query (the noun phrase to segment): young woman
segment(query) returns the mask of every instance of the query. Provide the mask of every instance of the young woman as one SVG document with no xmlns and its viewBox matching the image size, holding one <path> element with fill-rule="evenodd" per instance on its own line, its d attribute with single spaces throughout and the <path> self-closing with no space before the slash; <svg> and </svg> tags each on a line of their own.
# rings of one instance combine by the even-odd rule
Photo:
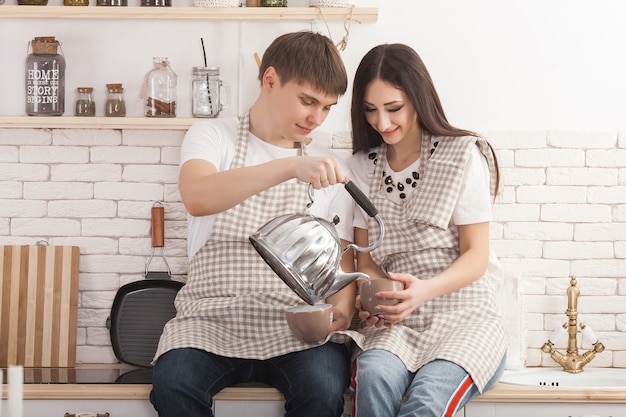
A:
<svg viewBox="0 0 626 417">
<path fill-rule="evenodd" d="M 493 385 L 501 375 L 505 362 L 505 330 L 501 313 L 496 304 L 498 262 L 491 252 L 489 242 L 489 225 L 493 200 L 497 192 L 499 178 L 495 153 L 487 141 L 475 133 L 453 127 L 447 120 L 428 71 L 416 52 L 404 44 L 386 44 L 375 47 L 364 56 L 355 75 L 352 100 L 353 156 L 348 160 L 358 185 L 365 190 L 383 218 L 386 228 L 383 242 L 376 250 L 357 254 L 357 268 L 374 278 L 398 280 L 404 284 L 405 290 L 379 293 L 380 297 L 399 299 L 395 306 L 378 306 L 376 315 L 361 310 L 358 315 L 365 320 L 363 348 L 352 365 L 353 415 L 359 417 L 413 416 L 424 417 L 452 416 L 470 400 Z M 355 243 L 362 245 L 377 238 L 377 225 L 358 212 L 355 221 Z"/>
</svg>

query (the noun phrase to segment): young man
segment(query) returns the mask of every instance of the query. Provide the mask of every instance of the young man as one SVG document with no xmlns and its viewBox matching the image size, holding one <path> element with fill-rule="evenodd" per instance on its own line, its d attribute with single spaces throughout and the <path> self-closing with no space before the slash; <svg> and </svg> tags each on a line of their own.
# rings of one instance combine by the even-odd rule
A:
<svg viewBox="0 0 626 417">
<path fill-rule="evenodd" d="M 249 236 L 269 220 L 284 214 L 301 212 L 307 204 L 309 183 L 315 188 L 310 214 L 328 219 L 338 215 L 341 220 L 336 227 L 344 246 L 352 240 L 352 199 L 340 183 L 346 178 L 346 168 L 325 148 L 312 144 L 307 135 L 324 121 L 330 109 L 347 89 L 347 75 L 338 51 L 328 37 L 310 32 L 298 32 L 280 36 L 265 50 L 259 72 L 262 90 L 250 111 L 240 119 L 219 119 L 195 124 L 187 133 L 181 148 L 180 193 L 189 215 L 188 232 L 189 273 L 187 282 L 176 299 L 177 316 L 166 325 L 157 351 L 151 400 L 161 417 L 212 416 L 212 397 L 226 386 L 247 381 L 258 381 L 273 385 L 285 395 L 285 417 L 338 417 L 343 411 L 343 396 L 349 381 L 349 355 L 345 345 L 347 333 L 336 333 L 317 343 L 302 343 L 290 333 L 285 317 L 284 308 L 304 303 L 265 263 L 249 242 Z M 326 301 L 333 304 L 333 331 L 346 331 L 352 318 L 355 299 L 355 285 L 349 285 Z M 342 259 L 341 268 L 346 271 L 355 270 L 350 250 Z"/>
</svg>

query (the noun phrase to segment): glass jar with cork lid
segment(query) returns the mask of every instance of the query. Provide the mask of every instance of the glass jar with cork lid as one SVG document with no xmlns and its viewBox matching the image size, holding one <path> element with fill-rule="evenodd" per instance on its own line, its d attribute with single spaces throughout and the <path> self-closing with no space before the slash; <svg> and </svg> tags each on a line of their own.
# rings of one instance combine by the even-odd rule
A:
<svg viewBox="0 0 626 417">
<path fill-rule="evenodd" d="M 81 117 L 91 117 L 95 116 L 96 111 L 96 107 L 95 102 L 93 98 L 93 87 L 78 87 L 76 90 L 76 95 L 74 103 L 74 115 Z"/>
<path fill-rule="evenodd" d="M 173 6 L 171 0 L 141 0 L 141 6 L 147 6 L 152 7 L 159 6 L 169 7 Z"/>
<path fill-rule="evenodd" d="M 97 0 L 96 3 L 97 6 L 128 6 L 128 1 L 126 0 Z"/>
<path fill-rule="evenodd" d="M 260 6 L 263 7 L 286 7 L 288 6 L 287 1 L 288 0 L 260 0 Z"/>
<path fill-rule="evenodd" d="M 172 69 L 167 57 L 153 57 L 153 69 L 146 74 L 142 91 L 141 97 L 145 99 L 145 116 L 150 117 L 176 117 L 176 100 L 177 76 Z"/>
<path fill-rule="evenodd" d="M 60 47 L 60 42 L 53 36 L 35 37 L 29 44 L 29 53 L 26 60 L 25 88 L 26 98 L 26 114 L 30 116 L 62 116 L 65 110 L 65 73 L 66 63 Z"/>
<path fill-rule="evenodd" d="M 126 107 L 124 95 L 124 89 L 122 84 L 106 84 L 107 90 L 105 105 L 105 117 L 122 117 L 126 116 Z"/>
</svg>

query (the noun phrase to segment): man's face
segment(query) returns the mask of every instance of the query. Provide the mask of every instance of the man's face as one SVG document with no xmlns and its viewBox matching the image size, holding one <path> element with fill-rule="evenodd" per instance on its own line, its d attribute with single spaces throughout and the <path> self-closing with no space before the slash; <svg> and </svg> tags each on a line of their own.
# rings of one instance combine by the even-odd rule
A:
<svg viewBox="0 0 626 417">
<path fill-rule="evenodd" d="M 325 94 L 312 88 L 308 83 L 301 84 L 291 81 L 283 85 L 279 82 L 275 83 L 272 93 L 272 117 L 279 134 L 286 139 L 300 142 L 305 138 L 316 128 L 323 123 L 333 105 L 337 104 L 338 96 Z"/>
</svg>

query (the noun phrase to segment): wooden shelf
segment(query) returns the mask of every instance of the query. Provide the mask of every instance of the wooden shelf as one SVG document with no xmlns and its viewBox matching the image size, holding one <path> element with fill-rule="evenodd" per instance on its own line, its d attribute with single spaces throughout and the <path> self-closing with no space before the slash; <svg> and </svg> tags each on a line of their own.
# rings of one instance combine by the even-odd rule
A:
<svg viewBox="0 0 626 417">
<path fill-rule="evenodd" d="M 308 21 L 320 19 L 333 20 L 343 20 L 351 16 L 353 21 L 361 23 L 376 22 L 378 18 L 378 8 L 343 8 L 287 7 L 276 8 L 268 7 L 245 7 L 219 8 L 187 7 L 131 7 L 77 6 L 73 7 L 65 6 L 21 6 L 1 5 L 0 10 L 0 18 L 33 18 L 56 19 L 140 19 L 215 20 L 254 21 L 274 21 L 278 20 L 301 21 Z"/>
<path fill-rule="evenodd" d="M 60 129 L 131 129 L 154 130 L 187 130 L 190 126 L 196 122 L 209 119 L 197 118 L 159 118 L 137 117 L 81 117 L 67 116 L 55 117 L 33 116 L 0 116 L 0 128 Z"/>
</svg>

